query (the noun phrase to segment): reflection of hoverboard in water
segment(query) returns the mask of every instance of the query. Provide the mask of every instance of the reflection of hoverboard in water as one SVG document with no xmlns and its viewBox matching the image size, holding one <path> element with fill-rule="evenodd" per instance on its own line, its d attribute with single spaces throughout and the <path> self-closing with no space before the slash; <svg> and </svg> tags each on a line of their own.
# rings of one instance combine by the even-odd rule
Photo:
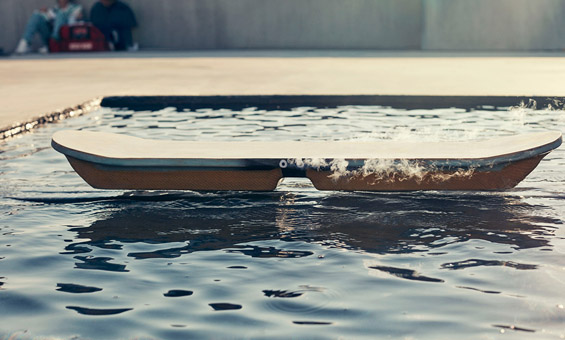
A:
<svg viewBox="0 0 565 340">
<path fill-rule="evenodd" d="M 526 134 L 475 142 L 409 142 L 387 141 L 366 142 L 354 141 L 294 142 L 207 142 L 151 140 L 117 134 L 82 131 L 60 131 L 53 135 L 52 146 L 65 155 L 76 172 L 92 187 L 107 189 L 168 190 L 245 190 L 266 191 L 275 189 L 282 177 L 308 177 L 318 190 L 402 191 L 413 190 L 495 190 L 512 188 L 527 176 L 550 151 L 560 146 L 562 141 L 561 133 L 556 131 Z"/>
</svg>

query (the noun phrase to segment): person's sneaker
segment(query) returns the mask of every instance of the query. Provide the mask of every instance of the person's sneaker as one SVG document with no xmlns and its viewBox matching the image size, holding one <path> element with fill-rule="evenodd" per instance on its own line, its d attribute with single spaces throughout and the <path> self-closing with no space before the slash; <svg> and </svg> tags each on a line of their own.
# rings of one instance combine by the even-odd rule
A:
<svg viewBox="0 0 565 340">
<path fill-rule="evenodd" d="M 41 54 L 48 54 L 49 52 L 49 50 L 47 46 L 43 46 L 39 48 L 38 51 Z"/>
<path fill-rule="evenodd" d="M 16 54 L 25 54 L 30 52 L 31 50 L 31 49 L 28 43 L 25 39 L 21 39 L 18 44 L 15 51 Z"/>
<path fill-rule="evenodd" d="M 135 52 L 139 51 L 139 45 L 136 41 L 136 43 L 133 43 L 133 45 L 129 46 L 127 49 L 128 52 Z"/>
</svg>

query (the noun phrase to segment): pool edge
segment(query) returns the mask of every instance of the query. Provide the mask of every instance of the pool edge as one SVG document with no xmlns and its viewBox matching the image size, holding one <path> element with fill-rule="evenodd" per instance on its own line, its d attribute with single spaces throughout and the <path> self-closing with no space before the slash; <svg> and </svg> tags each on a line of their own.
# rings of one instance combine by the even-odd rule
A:
<svg viewBox="0 0 565 340">
<path fill-rule="evenodd" d="M 298 95 L 239 95 L 151 95 L 129 96 L 106 96 L 94 98 L 78 105 L 50 112 L 23 122 L 16 122 L 10 126 L 0 127 L 0 140 L 4 140 L 29 131 L 46 124 L 85 114 L 101 107 L 119 107 L 137 110 L 159 110 L 167 107 L 188 108 L 194 109 L 203 108 L 215 109 L 229 107 L 235 109 L 241 109 L 249 107 L 256 107 L 262 109 L 289 109 L 293 107 L 309 106 L 322 107 L 333 107 L 351 105 L 369 105 L 408 109 L 456 108 L 469 109 L 490 106 L 494 109 L 498 107 L 510 107 L 520 105 L 533 108 L 552 107 L 561 109 L 565 108 L 565 97 L 551 96 L 470 96 L 450 95 L 446 96 L 432 95 Z"/>
<path fill-rule="evenodd" d="M 87 101 L 77 105 L 54 111 L 38 116 L 26 121 L 21 122 L 17 122 L 9 126 L 0 127 L 0 140 L 4 140 L 30 131 L 34 129 L 45 125 L 45 124 L 57 122 L 61 120 L 82 115 L 97 109 L 101 107 L 102 97 L 98 97 Z"/>
</svg>

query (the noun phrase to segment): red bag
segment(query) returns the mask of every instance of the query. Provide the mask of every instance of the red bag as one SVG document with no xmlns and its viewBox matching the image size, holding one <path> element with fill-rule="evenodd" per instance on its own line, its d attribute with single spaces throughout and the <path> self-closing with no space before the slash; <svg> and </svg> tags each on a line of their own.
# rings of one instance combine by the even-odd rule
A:
<svg viewBox="0 0 565 340">
<path fill-rule="evenodd" d="M 103 34 L 96 27 L 89 23 L 80 23 L 82 24 L 66 25 L 61 28 L 60 35 L 60 40 L 49 39 L 49 50 L 54 53 L 59 52 L 76 52 L 99 51 L 108 51 L 109 47 Z"/>
</svg>

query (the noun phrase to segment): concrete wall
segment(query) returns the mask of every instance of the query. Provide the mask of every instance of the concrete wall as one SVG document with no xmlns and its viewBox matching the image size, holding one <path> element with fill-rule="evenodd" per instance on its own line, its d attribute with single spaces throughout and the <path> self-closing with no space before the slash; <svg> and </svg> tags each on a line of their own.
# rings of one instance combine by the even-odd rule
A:
<svg viewBox="0 0 565 340">
<path fill-rule="evenodd" d="M 423 21 L 422 44 L 423 49 L 434 50 L 557 50 L 565 48 L 565 0 L 423 0 Z"/>
<path fill-rule="evenodd" d="M 139 29 L 139 37 L 144 46 L 153 48 L 162 47 L 178 49 L 221 48 L 331 48 L 416 49 L 420 48 L 421 12 L 421 0 L 182 0 L 183 10 L 179 12 L 178 1 L 135 0 L 135 4 L 141 4 L 143 9 L 138 11 L 140 21 L 147 26 Z M 161 29 L 171 33 L 163 35 L 153 33 Z"/>
<path fill-rule="evenodd" d="M 565 0 L 158 0 L 126 0 L 136 12 L 140 26 L 134 34 L 141 48 L 186 50 L 195 49 L 382 49 L 471 50 L 553 50 L 565 48 Z M 0 47 L 9 53 L 15 48 L 29 16 L 35 8 L 52 4 L 54 0 L 0 0 Z M 89 9 L 96 0 L 77 0 Z"/>
</svg>

